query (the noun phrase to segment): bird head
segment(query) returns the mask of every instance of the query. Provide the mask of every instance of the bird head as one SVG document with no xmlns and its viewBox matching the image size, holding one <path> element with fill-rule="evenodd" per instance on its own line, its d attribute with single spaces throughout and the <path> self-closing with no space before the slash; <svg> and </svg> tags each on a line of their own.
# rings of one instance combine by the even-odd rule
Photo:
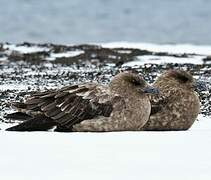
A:
<svg viewBox="0 0 211 180">
<path fill-rule="evenodd" d="M 198 80 L 195 79 L 189 72 L 182 70 L 170 70 L 165 73 L 164 74 L 162 77 L 164 81 L 168 82 L 172 87 L 176 87 L 189 90 L 192 89 L 198 91 L 202 91 L 206 90 L 206 86 L 205 82 Z"/>
<path fill-rule="evenodd" d="M 149 85 L 148 84 L 143 78 L 143 77 L 136 73 L 128 71 L 127 71 L 119 73 L 115 76 L 111 83 L 112 86 L 119 86 L 117 87 L 122 89 L 119 91 L 127 91 L 127 89 L 134 91 L 137 91 L 138 93 L 145 94 L 158 94 L 159 92 L 158 88 L 153 87 Z"/>
</svg>

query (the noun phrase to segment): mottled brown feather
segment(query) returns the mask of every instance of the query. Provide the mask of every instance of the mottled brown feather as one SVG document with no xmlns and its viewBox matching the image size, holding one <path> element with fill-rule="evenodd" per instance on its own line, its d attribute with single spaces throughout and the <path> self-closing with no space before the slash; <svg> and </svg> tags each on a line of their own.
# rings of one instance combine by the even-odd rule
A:
<svg viewBox="0 0 211 180">
<path fill-rule="evenodd" d="M 191 74 L 185 71 L 179 70 L 169 70 L 160 76 L 155 82 L 153 86 L 158 88 L 160 91 L 160 95 L 151 97 L 151 107 L 152 105 L 151 114 L 149 120 L 142 129 L 145 130 L 157 130 L 161 131 L 168 130 L 186 130 L 190 128 L 196 119 L 199 112 L 200 105 L 199 98 L 197 94 L 194 90 L 194 80 Z"/>
<path fill-rule="evenodd" d="M 23 105 L 21 106 L 25 108 L 24 111 L 30 110 L 39 111 L 47 116 L 57 123 L 70 128 L 74 124 L 80 122 L 85 119 L 92 118 L 96 116 L 101 115 L 109 116 L 112 110 L 112 104 L 106 103 L 110 100 L 108 95 L 106 94 L 107 92 L 103 90 L 104 86 L 99 86 L 93 83 L 89 83 L 87 84 L 75 85 L 63 88 L 59 90 L 43 92 L 44 93 L 37 93 L 28 98 Z"/>
<path fill-rule="evenodd" d="M 49 125 L 56 124 L 59 130 L 71 130 L 74 125 L 80 124 L 79 128 L 75 128 L 74 130 L 83 131 L 88 129 L 91 131 L 100 131 L 139 130 L 145 124 L 149 117 L 150 111 L 150 103 L 148 97 L 142 89 L 148 86 L 143 79 L 136 74 L 125 72 L 126 73 L 121 73 L 114 77 L 110 85 L 105 87 L 94 83 L 87 83 L 76 85 L 67 86 L 58 90 L 52 90 L 42 93 L 38 93 L 25 100 L 26 104 L 25 108 L 17 108 L 18 111 L 23 112 L 32 116 L 32 119 L 37 120 L 36 116 L 43 117 L 47 120 L 45 128 Z M 24 126 L 24 130 L 27 128 L 27 121 Z M 33 125 L 35 123 L 30 122 L 29 125 Z M 48 122 L 52 120 L 52 124 Z M 83 127 L 84 121 L 86 125 Z M 33 127 L 29 127 L 29 129 L 33 129 Z M 20 125 L 18 131 L 21 127 Z M 33 112 L 30 110 L 33 109 Z"/>
</svg>

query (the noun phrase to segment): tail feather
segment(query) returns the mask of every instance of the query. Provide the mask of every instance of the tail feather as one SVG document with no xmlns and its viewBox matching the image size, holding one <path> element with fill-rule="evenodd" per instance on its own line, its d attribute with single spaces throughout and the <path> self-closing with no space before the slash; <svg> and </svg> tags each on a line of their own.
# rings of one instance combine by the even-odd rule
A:
<svg viewBox="0 0 211 180">
<path fill-rule="evenodd" d="M 20 124 L 9 128 L 5 130 L 8 131 L 45 131 L 50 129 L 54 127 L 56 124 L 53 120 L 47 117 L 43 116 L 37 116 L 39 117 L 35 117 L 23 122 L 23 123 Z"/>
<path fill-rule="evenodd" d="M 16 112 L 14 113 L 8 114 L 5 116 L 4 117 L 4 118 L 9 119 L 23 121 L 27 120 L 33 117 L 31 116 L 21 112 Z"/>
<path fill-rule="evenodd" d="M 12 104 L 12 108 L 17 109 L 24 109 L 28 106 L 24 103 L 16 102 L 12 102 L 11 106 Z"/>
</svg>

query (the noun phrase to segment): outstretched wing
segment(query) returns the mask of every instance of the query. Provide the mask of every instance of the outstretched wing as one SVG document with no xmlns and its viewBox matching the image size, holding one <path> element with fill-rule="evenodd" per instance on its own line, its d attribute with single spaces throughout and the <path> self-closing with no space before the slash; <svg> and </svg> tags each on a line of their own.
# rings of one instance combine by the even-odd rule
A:
<svg viewBox="0 0 211 180">
<path fill-rule="evenodd" d="M 61 126 L 67 128 L 71 128 L 75 124 L 80 122 L 86 119 L 90 119 L 98 116 L 102 116 L 109 117 L 113 109 L 112 104 L 113 99 L 108 88 L 92 83 L 85 83 L 87 84 L 74 85 L 66 87 L 56 91 L 49 91 L 35 94 L 27 99 L 24 104 L 20 105 L 21 104 L 14 104 L 20 111 L 33 116 L 40 115 L 44 115 L 50 118 Z"/>
</svg>

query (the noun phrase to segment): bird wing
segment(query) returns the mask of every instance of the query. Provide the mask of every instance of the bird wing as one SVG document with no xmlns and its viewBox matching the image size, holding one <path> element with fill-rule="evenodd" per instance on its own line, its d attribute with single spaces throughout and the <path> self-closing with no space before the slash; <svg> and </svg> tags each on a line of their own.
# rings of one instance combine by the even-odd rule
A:
<svg viewBox="0 0 211 180">
<path fill-rule="evenodd" d="M 68 86 L 56 91 L 54 90 L 39 93 L 35 94 L 30 97 L 26 99 L 25 103 L 21 105 L 15 104 L 13 105 L 19 108 L 26 113 L 36 116 L 38 114 L 42 114 L 49 117 L 63 127 L 70 128 L 74 125 L 86 119 L 90 119 L 98 116 L 102 116 L 109 117 L 113 109 L 112 102 L 115 98 L 111 95 L 109 90 L 107 87 L 98 85 L 94 83 L 86 83 L 84 84 L 74 85 Z"/>
</svg>

